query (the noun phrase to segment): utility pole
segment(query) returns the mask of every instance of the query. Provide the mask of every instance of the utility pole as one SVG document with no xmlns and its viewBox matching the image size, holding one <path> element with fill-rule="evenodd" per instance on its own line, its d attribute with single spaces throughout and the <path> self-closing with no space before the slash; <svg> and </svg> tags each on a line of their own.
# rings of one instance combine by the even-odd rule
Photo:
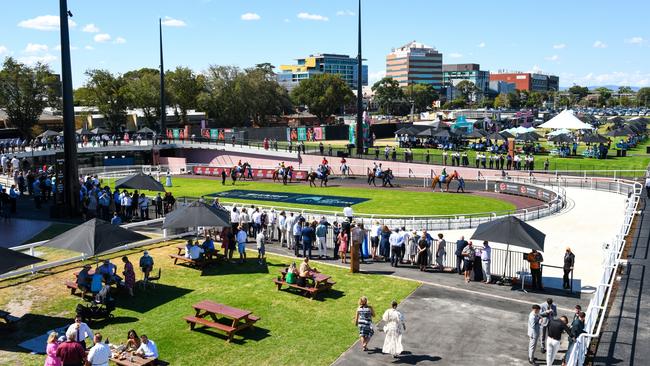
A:
<svg viewBox="0 0 650 366">
<path fill-rule="evenodd" d="M 63 109 L 62 113 L 64 129 L 64 178 L 63 187 L 65 214 L 71 217 L 79 215 L 79 187 L 77 157 L 77 151 L 75 125 L 72 84 L 69 33 L 68 16 L 72 16 L 67 7 L 67 0 L 59 0 L 60 10 L 60 39 L 61 43 L 62 83 L 62 93 Z"/>
<path fill-rule="evenodd" d="M 162 138 L 165 134 L 166 125 L 166 114 L 165 91 L 165 77 L 164 73 L 163 50 L 162 27 L 162 21 L 159 17 L 159 32 L 160 54 L 160 132 Z"/>
<path fill-rule="evenodd" d="M 357 153 L 360 157 L 362 155 L 364 150 L 363 129 L 363 113 L 362 90 L 362 59 L 361 26 L 361 0 L 358 0 L 358 54 L 357 65 L 358 69 L 357 82 L 357 107 L 356 130 L 356 139 L 355 141 Z"/>
</svg>

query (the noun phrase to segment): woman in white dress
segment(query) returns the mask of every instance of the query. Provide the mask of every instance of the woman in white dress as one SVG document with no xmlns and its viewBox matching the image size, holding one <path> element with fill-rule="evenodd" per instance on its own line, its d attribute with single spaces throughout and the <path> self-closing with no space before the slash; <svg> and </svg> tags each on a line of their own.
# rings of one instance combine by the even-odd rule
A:
<svg viewBox="0 0 650 366">
<path fill-rule="evenodd" d="M 402 344 L 402 335 L 406 329 L 404 317 L 402 313 L 396 309 L 398 304 L 393 300 L 391 308 L 384 312 L 382 319 L 385 323 L 383 330 L 386 334 L 382 350 L 383 353 L 391 354 L 395 357 L 402 353 L 403 349 Z"/>
</svg>

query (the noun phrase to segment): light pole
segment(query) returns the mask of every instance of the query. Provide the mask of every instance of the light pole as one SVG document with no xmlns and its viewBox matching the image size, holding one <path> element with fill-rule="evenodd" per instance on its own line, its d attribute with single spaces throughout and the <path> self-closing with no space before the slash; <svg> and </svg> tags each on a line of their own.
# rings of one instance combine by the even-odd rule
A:
<svg viewBox="0 0 650 366">
<path fill-rule="evenodd" d="M 164 73 L 163 52 L 162 27 L 162 22 L 159 17 L 159 28 L 160 62 L 160 134 L 165 135 L 166 114 L 165 91 L 165 77 Z"/>
<path fill-rule="evenodd" d="M 77 216 L 79 212 L 78 181 L 77 149 L 75 128 L 71 68 L 68 16 L 72 16 L 67 7 L 67 0 L 59 0 L 60 10 L 60 27 L 61 49 L 62 76 L 62 91 L 63 109 L 62 113 L 64 129 L 64 175 L 63 190 L 65 211 L 68 216 Z"/>
<path fill-rule="evenodd" d="M 358 0 L 358 50 L 357 65 L 358 69 L 357 74 L 357 105 L 356 128 L 356 139 L 355 141 L 357 153 L 360 157 L 362 155 L 364 150 L 363 129 L 363 119 L 362 86 L 362 54 L 361 31 L 361 0 Z"/>
</svg>

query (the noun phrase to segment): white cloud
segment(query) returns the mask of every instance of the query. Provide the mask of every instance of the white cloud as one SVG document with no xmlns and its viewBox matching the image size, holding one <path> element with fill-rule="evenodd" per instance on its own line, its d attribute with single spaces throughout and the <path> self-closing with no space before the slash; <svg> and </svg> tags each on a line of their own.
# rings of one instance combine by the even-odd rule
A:
<svg viewBox="0 0 650 366">
<path fill-rule="evenodd" d="M 48 50 L 48 46 L 43 44 L 28 43 L 26 47 L 23 52 L 31 54 L 43 52 L 47 52 Z"/>
<path fill-rule="evenodd" d="M 27 65 L 34 65 L 38 63 L 48 64 L 56 60 L 56 56 L 50 54 L 46 54 L 38 56 L 34 55 L 21 57 L 18 60 L 23 63 Z"/>
<path fill-rule="evenodd" d="M 634 44 L 642 44 L 646 42 L 643 38 L 639 36 L 637 36 L 627 39 L 625 39 L 625 43 Z"/>
<path fill-rule="evenodd" d="M 481 48 L 485 48 L 486 47 L 486 43 L 484 42 L 482 42 L 478 44 L 477 47 Z"/>
<path fill-rule="evenodd" d="M 356 14 L 353 11 L 349 10 L 340 10 L 335 14 L 338 16 L 353 16 Z"/>
<path fill-rule="evenodd" d="M 533 65 L 533 67 L 527 72 L 532 73 L 541 73 L 543 70 L 537 65 Z"/>
<path fill-rule="evenodd" d="M 0 56 L 6 55 L 10 53 L 8 48 L 5 46 L 4 45 L 0 45 Z"/>
<path fill-rule="evenodd" d="M 551 56 L 545 57 L 545 60 L 549 61 L 553 61 L 554 62 L 559 60 L 560 59 L 559 55 L 553 55 Z"/>
<path fill-rule="evenodd" d="M 87 45 L 83 48 L 86 50 L 90 50 L 88 51 L 93 50 L 94 50 L 94 47 L 90 45 Z"/>
<path fill-rule="evenodd" d="M 598 40 L 593 43 L 593 48 L 607 48 L 607 44 L 599 40 Z"/>
<path fill-rule="evenodd" d="M 641 87 L 650 87 L 650 73 L 637 71 L 632 72 L 614 71 L 614 72 L 598 74 L 592 72 L 570 79 L 568 85 L 575 84 L 591 86 L 602 85 L 625 85 Z"/>
<path fill-rule="evenodd" d="M 566 44 L 562 43 L 558 44 L 554 44 L 553 46 L 553 49 L 562 49 L 566 48 Z"/>
<path fill-rule="evenodd" d="M 90 24 L 85 25 L 82 31 L 88 33 L 96 33 L 100 32 L 100 30 L 96 25 L 91 23 L 92 24 Z"/>
<path fill-rule="evenodd" d="M 369 72 L 368 78 L 369 80 L 369 85 L 371 85 L 380 80 L 386 76 L 386 72 L 385 70 L 381 70 L 379 71 L 373 72 Z"/>
<path fill-rule="evenodd" d="M 321 15 L 317 14 L 313 14 L 305 12 L 302 12 L 297 14 L 297 18 L 305 20 L 324 21 L 328 21 L 329 19 L 328 17 Z"/>
<path fill-rule="evenodd" d="M 121 37 L 117 37 L 114 41 L 113 43 L 116 44 L 123 44 L 127 42 L 125 38 Z"/>
<path fill-rule="evenodd" d="M 184 27 L 187 25 L 185 21 L 177 19 L 172 18 L 172 17 L 167 16 L 162 20 L 162 24 L 163 26 L 172 27 Z"/>
<path fill-rule="evenodd" d="M 464 56 L 461 53 L 453 52 L 447 55 L 451 58 L 461 58 Z"/>
<path fill-rule="evenodd" d="M 256 21 L 261 19 L 261 16 L 255 13 L 249 12 L 242 14 L 240 18 L 245 21 Z"/>
<path fill-rule="evenodd" d="M 100 43 L 102 43 L 107 42 L 111 40 L 111 36 L 109 34 L 103 33 L 101 33 L 94 36 L 94 41 Z"/>
<path fill-rule="evenodd" d="M 42 16 L 38 16 L 34 18 L 21 21 L 18 24 L 18 26 L 23 28 L 39 30 L 48 31 L 55 31 L 59 29 L 60 24 L 59 20 L 59 16 L 51 15 L 44 15 Z M 68 24 L 70 28 L 76 27 L 76 23 L 72 20 L 68 18 Z"/>
</svg>

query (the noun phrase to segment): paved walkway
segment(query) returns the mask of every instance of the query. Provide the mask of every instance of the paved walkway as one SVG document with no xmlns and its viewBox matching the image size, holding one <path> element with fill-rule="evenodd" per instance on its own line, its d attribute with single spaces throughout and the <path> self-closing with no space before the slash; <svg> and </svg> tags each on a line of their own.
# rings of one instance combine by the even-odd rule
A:
<svg viewBox="0 0 650 366">
<path fill-rule="evenodd" d="M 650 319 L 648 315 L 650 311 L 650 275 L 648 271 L 650 264 L 650 259 L 648 255 L 650 240 L 650 212 L 647 211 L 648 201 L 644 193 L 639 209 L 645 210 L 637 218 L 637 225 L 633 233 L 633 241 L 627 257 L 628 263 L 623 266 L 623 272 L 615 294 L 612 307 L 604 323 L 603 330 L 593 364 L 598 365 L 650 365 L 650 355 L 646 348 L 650 342 Z"/>
</svg>

